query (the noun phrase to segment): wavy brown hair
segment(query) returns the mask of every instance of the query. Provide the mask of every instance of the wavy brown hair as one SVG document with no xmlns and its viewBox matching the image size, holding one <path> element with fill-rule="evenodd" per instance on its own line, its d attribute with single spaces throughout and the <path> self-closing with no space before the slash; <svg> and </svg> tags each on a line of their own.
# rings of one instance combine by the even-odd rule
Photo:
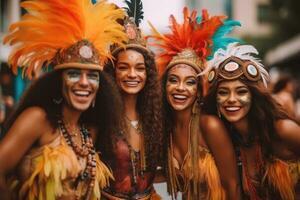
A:
<svg viewBox="0 0 300 200">
<path fill-rule="evenodd" d="M 163 131 L 161 108 L 161 103 L 160 84 L 158 80 L 158 76 L 154 57 L 153 53 L 139 48 L 133 47 L 132 47 L 126 49 L 130 49 L 135 50 L 143 55 L 145 61 L 147 78 L 145 85 L 138 95 L 137 102 L 137 111 L 139 115 L 143 130 L 145 139 L 145 153 L 147 166 L 153 169 L 154 168 L 161 165 L 162 141 L 163 143 L 162 129 Z M 106 65 L 104 70 L 110 74 L 115 79 L 115 67 L 116 62 L 111 62 Z M 110 155 L 110 149 L 105 149 L 107 155 Z M 106 137 L 111 138 L 108 134 Z"/>
<path fill-rule="evenodd" d="M 293 120 L 276 101 L 272 98 L 270 91 L 266 88 L 259 81 L 259 83 L 247 80 L 247 77 L 241 76 L 238 80 L 247 86 L 252 96 L 252 103 L 249 111 L 247 115 L 247 119 L 249 124 L 249 132 L 253 134 L 251 136 L 252 142 L 256 137 L 261 145 L 264 158 L 271 159 L 273 152 L 271 142 L 279 138 L 277 132 L 276 134 L 275 123 L 276 121 L 282 119 L 289 119 Z M 204 103 L 202 107 L 203 111 L 209 114 L 217 115 L 217 103 L 216 98 L 218 85 L 223 81 L 227 80 L 221 79 L 212 84 L 209 90 L 207 95 L 204 99 Z M 240 141 L 241 141 L 240 135 L 227 120 L 223 117 L 221 117 L 227 128 L 231 135 L 232 140 L 235 145 L 241 145 Z"/>
<path fill-rule="evenodd" d="M 58 104 L 54 101 L 62 99 L 62 70 L 54 70 L 54 71 L 46 73 L 31 83 L 30 87 L 26 90 L 14 112 L 10 116 L 5 124 L 5 130 L 9 130 L 9 129 L 20 114 L 27 108 L 34 106 L 41 107 L 46 113 L 47 118 L 54 129 L 58 128 L 58 121 L 62 115 L 62 102 Z M 118 124 L 120 124 L 120 108 L 121 104 L 117 89 L 114 85 L 114 83 L 105 72 L 100 72 L 100 86 L 97 92 L 96 97 L 95 107 L 91 107 L 82 113 L 80 120 L 83 123 L 91 126 L 100 127 L 109 131 L 107 132 L 115 132 L 118 128 Z M 112 104 L 116 110 L 108 109 Z"/>
</svg>

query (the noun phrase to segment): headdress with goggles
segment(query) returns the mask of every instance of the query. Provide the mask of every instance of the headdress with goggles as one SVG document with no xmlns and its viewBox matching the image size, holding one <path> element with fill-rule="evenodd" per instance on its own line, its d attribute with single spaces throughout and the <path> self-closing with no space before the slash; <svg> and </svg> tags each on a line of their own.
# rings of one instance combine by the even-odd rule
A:
<svg viewBox="0 0 300 200">
<path fill-rule="evenodd" d="M 208 82 L 212 83 L 219 78 L 227 80 L 231 80 L 236 79 L 244 75 L 248 80 L 256 82 L 262 80 L 266 88 L 269 80 L 269 75 L 267 71 L 261 63 L 259 59 L 252 56 L 251 54 L 255 54 L 258 55 L 258 51 L 254 47 L 250 45 L 240 45 L 237 43 L 232 43 L 228 45 L 227 50 L 220 49 L 215 52 L 213 59 L 209 61 L 207 70 L 205 70 L 204 74 L 208 70 Z"/>
</svg>

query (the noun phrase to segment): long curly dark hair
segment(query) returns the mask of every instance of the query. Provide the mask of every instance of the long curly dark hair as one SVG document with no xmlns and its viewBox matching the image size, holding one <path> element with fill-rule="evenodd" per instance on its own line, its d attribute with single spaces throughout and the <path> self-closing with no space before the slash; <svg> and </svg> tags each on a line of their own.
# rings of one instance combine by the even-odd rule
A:
<svg viewBox="0 0 300 200">
<path fill-rule="evenodd" d="M 25 92 L 18 105 L 5 124 L 5 130 L 9 130 L 12 125 L 18 116 L 28 107 L 37 106 L 45 110 L 47 118 L 54 129 L 58 128 L 58 121 L 62 115 L 62 106 L 63 102 L 59 103 L 54 103 L 62 98 L 62 70 L 55 70 L 54 71 L 46 73 L 37 79 L 33 81 L 29 88 Z M 121 101 L 114 83 L 105 72 L 100 72 L 100 86 L 97 92 L 96 97 L 95 107 L 91 107 L 82 113 L 80 120 L 82 123 L 93 126 L 108 130 L 108 132 L 113 132 L 118 129 L 118 124 L 120 124 L 120 111 Z M 113 104 L 115 109 L 109 109 Z"/>
<path fill-rule="evenodd" d="M 252 96 L 252 102 L 251 107 L 247 115 L 247 119 L 249 124 L 249 132 L 252 133 L 251 138 L 257 138 L 259 143 L 261 144 L 262 151 L 264 158 L 270 159 L 273 155 L 273 151 L 272 147 L 271 142 L 279 138 L 277 132 L 276 134 L 275 123 L 276 121 L 282 119 L 292 119 L 276 101 L 272 98 L 270 91 L 266 88 L 260 83 L 255 82 L 247 80 L 247 77 L 241 76 L 238 80 L 247 86 Z M 212 84 L 209 90 L 207 95 L 204 99 L 204 103 L 202 108 L 206 113 L 211 114 L 217 115 L 217 103 L 216 98 L 218 85 L 224 80 L 220 79 Z M 221 117 L 227 128 L 231 135 L 232 140 L 235 145 L 240 145 L 240 136 L 234 128 L 224 117 Z"/>
<path fill-rule="evenodd" d="M 128 49 L 134 50 L 142 54 L 145 61 L 147 78 L 146 81 L 145 86 L 142 91 L 138 94 L 137 103 L 137 111 L 139 115 L 143 130 L 145 139 L 145 152 L 147 167 L 154 168 L 161 165 L 162 141 L 163 141 L 162 130 L 163 130 L 161 108 L 161 103 L 160 84 L 158 80 L 157 70 L 153 53 L 136 47 L 132 47 Z M 106 65 L 104 70 L 110 74 L 115 79 L 115 67 L 116 62 L 111 62 Z M 111 150 L 108 145 L 103 144 L 98 147 L 102 147 L 107 148 L 103 150 L 107 155 L 111 155 Z M 107 135 L 106 138 L 111 138 L 111 135 Z"/>
</svg>

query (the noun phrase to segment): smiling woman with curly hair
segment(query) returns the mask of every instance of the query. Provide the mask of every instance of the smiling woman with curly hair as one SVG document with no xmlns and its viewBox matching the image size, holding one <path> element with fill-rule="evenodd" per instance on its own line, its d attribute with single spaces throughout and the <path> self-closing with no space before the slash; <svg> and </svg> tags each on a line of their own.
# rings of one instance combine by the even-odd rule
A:
<svg viewBox="0 0 300 200">
<path fill-rule="evenodd" d="M 156 199 L 160 198 L 155 193 L 153 189 L 153 184 L 156 170 L 159 164 L 162 142 L 162 126 L 160 89 L 155 62 L 154 55 L 146 46 L 145 42 L 142 38 L 135 22 L 130 18 L 126 18 L 124 25 L 130 41 L 125 44 L 126 49 L 118 46 L 112 47 L 112 54 L 116 57 L 115 61 L 106 65 L 104 70 L 110 74 L 118 86 L 123 104 L 123 123 L 120 131 L 112 133 L 102 129 L 102 134 L 106 134 L 98 142 L 98 146 L 106 163 L 111 167 L 115 180 L 111 182 L 109 187 L 105 188 L 102 192 L 105 199 Z"/>
</svg>

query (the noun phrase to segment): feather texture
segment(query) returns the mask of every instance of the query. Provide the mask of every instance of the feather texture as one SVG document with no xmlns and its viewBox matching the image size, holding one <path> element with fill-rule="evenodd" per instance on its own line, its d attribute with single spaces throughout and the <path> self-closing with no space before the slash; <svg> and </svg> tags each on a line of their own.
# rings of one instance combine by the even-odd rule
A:
<svg viewBox="0 0 300 200">
<path fill-rule="evenodd" d="M 39 70 L 44 66 L 47 66 L 52 60 L 57 52 L 64 50 L 77 42 L 85 39 L 92 43 L 99 52 L 101 61 L 104 63 L 111 58 L 108 46 L 113 43 L 121 45 L 127 39 L 122 26 L 115 21 L 124 18 L 124 13 L 121 9 L 117 9 L 115 5 L 102 0 L 94 4 L 89 0 L 29 0 L 21 3 L 21 5 L 27 12 L 20 21 L 11 25 L 9 29 L 10 33 L 4 38 L 4 42 L 13 45 L 13 51 L 9 57 L 9 62 L 14 72 L 17 73 L 17 66 L 23 67 L 25 75 L 31 78 L 34 71 Z"/>
<path fill-rule="evenodd" d="M 271 185 L 277 190 L 278 190 L 282 199 L 286 199 L 293 200 L 295 195 L 294 186 L 294 184 L 290 173 L 288 164 L 278 159 L 277 159 L 273 161 L 275 162 L 269 163 L 267 164 L 265 176 L 264 175 L 263 181 L 266 181 Z"/>
<path fill-rule="evenodd" d="M 201 180 L 208 184 L 208 188 L 207 195 L 207 199 L 216 200 L 224 200 L 226 195 L 224 190 L 222 186 L 218 170 L 213 157 L 209 152 L 205 152 L 202 156 L 201 154 L 201 159 L 199 162 L 199 173 L 198 171 L 199 180 Z M 203 149 L 202 148 L 202 153 L 208 150 Z"/>
<path fill-rule="evenodd" d="M 205 62 L 207 58 L 212 52 L 214 44 L 213 36 L 214 36 L 219 27 L 221 27 L 226 17 L 224 16 L 216 16 L 210 17 L 207 11 L 203 9 L 201 17 L 197 17 L 197 13 L 194 9 L 191 14 L 186 6 L 183 10 L 183 21 L 180 25 L 172 14 L 170 17 L 170 28 L 171 32 L 166 34 L 161 34 L 150 24 L 153 34 L 148 38 L 152 38 L 156 41 L 150 44 L 160 49 L 161 51 L 158 55 L 158 60 L 157 58 L 159 74 L 162 74 L 165 69 L 167 65 L 172 59 L 176 55 L 186 49 L 192 49 L 203 62 Z M 223 35 L 229 31 L 229 28 L 219 33 L 216 37 L 223 34 Z"/>
<path fill-rule="evenodd" d="M 189 180 L 196 179 L 197 184 L 197 188 L 201 186 L 201 184 L 206 184 L 207 190 L 205 193 L 200 191 L 201 197 L 201 199 L 222 200 L 226 199 L 225 198 L 225 192 L 222 186 L 218 170 L 214 160 L 212 156 L 208 150 L 203 148 L 199 146 L 198 151 L 199 156 L 198 165 L 198 169 L 193 174 L 192 171 L 192 160 L 190 156 L 189 156 L 184 164 L 182 169 L 183 171 L 184 177 L 188 177 Z M 192 194 L 187 194 L 188 196 Z"/>
<path fill-rule="evenodd" d="M 227 49 L 226 48 L 229 43 L 237 42 L 241 42 L 239 39 L 230 37 L 224 37 L 225 35 L 230 33 L 233 29 L 233 28 L 237 26 L 241 26 L 240 22 L 239 21 L 231 20 L 226 20 L 222 26 L 220 26 L 213 36 L 213 48 L 211 54 L 208 58 L 208 60 L 212 59 L 214 52 L 221 48 L 223 49 Z"/>
<path fill-rule="evenodd" d="M 53 143 L 51 145 L 45 146 L 33 152 L 35 156 L 29 161 L 33 164 L 30 167 L 30 175 L 27 180 L 21 183 L 20 189 L 18 194 L 20 199 L 39 200 L 45 199 L 50 200 L 54 200 L 63 195 L 70 195 L 75 192 L 70 186 L 70 182 L 74 181 L 78 176 L 82 170 L 82 168 L 75 154 L 70 147 L 66 144 L 64 140 L 60 137 Z M 92 195 L 92 199 L 100 199 L 101 194 L 99 190 L 109 185 L 109 179 L 113 178 L 110 171 L 100 160 L 98 156 L 96 156 L 96 177 Z M 88 186 L 86 182 L 80 181 L 76 191 L 76 193 L 81 195 L 85 193 Z"/>
<path fill-rule="evenodd" d="M 135 22 L 136 26 L 140 26 L 139 25 L 144 18 L 143 5 L 141 0 L 125 0 L 127 7 L 125 7 L 127 13 L 129 17 L 133 17 Z"/>
</svg>

